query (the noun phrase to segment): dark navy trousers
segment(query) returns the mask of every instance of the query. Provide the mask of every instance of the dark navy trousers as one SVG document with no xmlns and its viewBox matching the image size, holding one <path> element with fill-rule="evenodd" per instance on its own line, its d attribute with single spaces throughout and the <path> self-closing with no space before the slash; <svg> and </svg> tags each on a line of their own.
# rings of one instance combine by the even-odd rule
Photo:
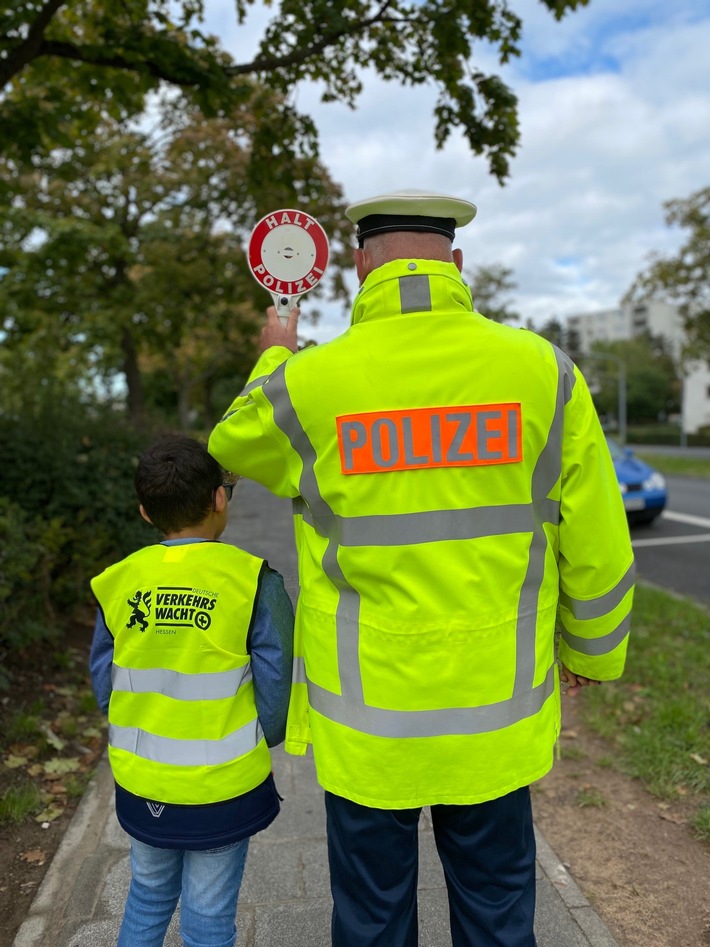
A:
<svg viewBox="0 0 710 947">
<path fill-rule="evenodd" d="M 475 805 L 434 805 L 431 810 L 435 841 L 447 883 L 453 947 L 537 947 L 533 929 L 535 906 L 535 845 L 529 788 L 524 787 L 500 798 Z M 326 791 L 328 849 L 333 900 L 332 947 L 418 947 L 417 887 L 418 869 L 418 825 L 421 809 L 387 810 L 366 807 Z"/>
</svg>

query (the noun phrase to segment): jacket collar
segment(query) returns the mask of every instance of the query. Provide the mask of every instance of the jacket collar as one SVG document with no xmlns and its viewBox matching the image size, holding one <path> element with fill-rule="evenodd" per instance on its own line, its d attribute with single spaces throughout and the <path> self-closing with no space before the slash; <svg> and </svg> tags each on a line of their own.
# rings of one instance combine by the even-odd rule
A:
<svg viewBox="0 0 710 947">
<path fill-rule="evenodd" d="M 354 302 L 351 321 L 353 325 L 365 321 L 390 315 L 401 315 L 459 309 L 470 312 L 475 310 L 470 290 L 455 264 L 428 260 L 405 259 L 390 262 L 372 271 L 367 277 L 360 288 Z"/>
</svg>

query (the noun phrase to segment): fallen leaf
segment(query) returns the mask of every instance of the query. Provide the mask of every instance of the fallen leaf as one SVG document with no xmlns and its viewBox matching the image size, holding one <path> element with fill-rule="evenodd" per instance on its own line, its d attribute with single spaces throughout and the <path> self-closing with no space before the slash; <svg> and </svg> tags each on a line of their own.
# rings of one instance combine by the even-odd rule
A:
<svg viewBox="0 0 710 947">
<path fill-rule="evenodd" d="M 30 744 L 12 744 L 9 748 L 11 754 L 19 756 L 25 756 L 30 759 L 36 757 L 39 753 L 39 749 L 36 745 Z"/>
<path fill-rule="evenodd" d="M 699 754 L 697 753 L 690 753 L 690 758 L 700 765 L 708 765 L 708 761 Z"/>
<path fill-rule="evenodd" d="M 102 731 L 95 727 L 89 727 L 81 732 L 84 738 L 100 738 L 102 735 Z"/>
<path fill-rule="evenodd" d="M 47 853 L 39 849 L 33 849 L 19 855 L 19 858 L 29 863 L 33 863 L 42 866 L 45 862 Z"/>
<path fill-rule="evenodd" d="M 48 723 L 44 723 L 41 728 L 43 734 L 50 745 L 55 749 L 59 751 L 63 750 L 67 743 L 59 737 L 51 728 Z"/>
<path fill-rule="evenodd" d="M 678 825 L 686 824 L 686 820 L 682 817 L 678 815 L 675 815 L 669 812 L 663 812 L 659 812 L 660 818 Z"/>
<path fill-rule="evenodd" d="M 50 760 L 44 764 L 44 771 L 47 777 L 51 779 L 76 771 L 80 769 L 80 760 L 76 757 L 69 757 L 65 758 Z"/>
<path fill-rule="evenodd" d="M 29 761 L 27 757 L 14 755 L 10 755 L 3 760 L 6 769 L 16 769 L 21 767 L 27 765 Z"/>
<path fill-rule="evenodd" d="M 42 823 L 48 823 L 53 821 L 63 814 L 64 810 L 64 807 L 60 807 L 56 805 L 50 805 L 35 817 L 35 821 Z"/>
</svg>

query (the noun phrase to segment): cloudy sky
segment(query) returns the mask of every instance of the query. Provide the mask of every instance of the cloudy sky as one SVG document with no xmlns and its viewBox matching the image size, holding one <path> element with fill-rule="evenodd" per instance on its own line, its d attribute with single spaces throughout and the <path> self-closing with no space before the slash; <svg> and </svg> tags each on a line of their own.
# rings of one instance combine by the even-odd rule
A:
<svg viewBox="0 0 710 947">
<path fill-rule="evenodd" d="M 505 188 L 489 175 L 485 158 L 473 158 L 460 136 L 453 135 L 441 152 L 434 149 L 432 110 L 436 96 L 433 89 L 406 89 L 365 74 L 365 87 L 355 112 L 336 103 L 321 104 L 316 86 L 301 86 L 295 93 L 296 107 L 313 115 L 319 128 L 323 161 L 351 201 L 405 187 L 446 191 L 473 201 L 479 209 L 476 219 L 456 236 L 467 266 L 499 263 L 512 269 L 518 288 L 511 301 L 524 318 L 540 326 L 546 319 L 615 306 L 652 251 L 673 252 L 683 236 L 665 225 L 662 205 L 667 199 L 684 198 L 710 183 L 710 8 L 693 0 L 595 0 L 558 23 L 538 0 L 511 0 L 510 5 L 524 20 L 523 56 L 504 67 L 478 59 L 478 65 L 498 72 L 518 96 L 522 142 Z M 257 8 L 244 28 L 234 25 L 232 0 L 208 0 L 209 26 L 238 60 L 243 61 L 267 14 Z M 340 308 L 326 308 L 323 320 L 311 334 L 321 342 L 342 332 L 348 323 Z"/>
</svg>

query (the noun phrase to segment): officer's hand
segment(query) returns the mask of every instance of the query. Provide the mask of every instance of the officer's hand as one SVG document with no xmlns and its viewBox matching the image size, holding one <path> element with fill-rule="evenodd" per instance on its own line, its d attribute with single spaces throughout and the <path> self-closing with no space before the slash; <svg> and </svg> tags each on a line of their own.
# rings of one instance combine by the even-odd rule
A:
<svg viewBox="0 0 710 947">
<path fill-rule="evenodd" d="M 560 674 L 560 680 L 563 687 L 563 692 L 570 696 L 576 696 L 582 687 L 600 685 L 600 681 L 578 675 L 572 672 L 563 665 L 561 665 Z"/>
<path fill-rule="evenodd" d="M 277 314 L 275 306 L 267 308 L 267 322 L 262 330 L 258 350 L 260 354 L 270 347 L 275 345 L 284 346 L 293 352 L 297 352 L 297 326 L 300 310 L 298 305 L 291 309 L 286 326 L 282 325 Z"/>
</svg>

